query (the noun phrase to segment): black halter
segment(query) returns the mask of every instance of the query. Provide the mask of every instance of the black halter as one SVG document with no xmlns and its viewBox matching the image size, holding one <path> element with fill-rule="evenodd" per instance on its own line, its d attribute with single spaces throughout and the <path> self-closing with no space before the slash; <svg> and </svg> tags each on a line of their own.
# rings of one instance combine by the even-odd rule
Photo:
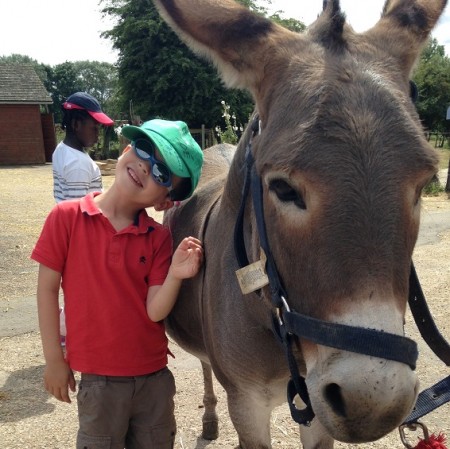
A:
<svg viewBox="0 0 450 449">
<path fill-rule="evenodd" d="M 234 247 L 239 266 L 243 267 L 249 264 L 243 236 L 243 222 L 248 194 L 251 190 L 260 243 L 267 257 L 266 266 L 272 304 L 276 312 L 272 317 L 274 335 L 282 344 L 285 350 L 291 375 L 287 391 L 288 401 L 293 419 L 300 424 L 309 425 L 314 416 L 304 378 L 299 374 L 292 348 L 293 335 L 304 338 L 317 344 L 403 363 L 415 369 L 418 355 L 417 344 L 409 338 L 376 330 L 328 322 L 300 314 L 290 309 L 284 287 L 271 252 L 266 229 L 263 206 L 263 192 L 261 180 L 256 171 L 251 148 L 252 137 L 259 132 L 259 118 L 256 116 L 252 125 L 253 135 L 247 145 L 245 158 L 246 166 L 242 198 L 234 231 Z M 450 360 L 450 347 L 437 330 L 427 306 L 413 264 L 411 270 L 409 303 L 416 322 L 423 337 L 437 355 L 448 364 Z M 420 395 L 415 409 L 405 422 L 411 422 L 439 406 L 438 402 L 444 403 L 450 401 L 450 376 Z M 294 403 L 295 394 L 299 394 L 306 406 L 303 410 L 297 409 Z M 426 406 L 420 406 L 420 402 L 425 402 Z M 436 402 L 436 391 L 439 395 Z"/>
</svg>

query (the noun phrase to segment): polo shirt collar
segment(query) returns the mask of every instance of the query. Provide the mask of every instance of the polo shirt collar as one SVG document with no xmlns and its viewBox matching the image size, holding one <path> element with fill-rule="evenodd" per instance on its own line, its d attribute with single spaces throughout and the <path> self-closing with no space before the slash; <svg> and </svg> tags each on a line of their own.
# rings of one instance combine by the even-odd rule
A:
<svg viewBox="0 0 450 449">
<path fill-rule="evenodd" d="M 134 223 L 126 228 L 119 232 L 124 232 L 124 231 L 135 234 L 144 234 L 153 231 L 155 227 L 155 222 L 153 218 L 149 217 L 145 209 L 140 210 L 135 217 Z M 88 194 L 80 199 L 80 208 L 82 213 L 86 213 L 90 216 L 103 215 L 101 211 L 97 206 L 97 205 L 94 201 L 95 196 L 99 195 L 101 192 L 94 192 Z"/>
<path fill-rule="evenodd" d="M 94 201 L 94 197 L 100 194 L 100 192 L 93 192 L 95 193 L 90 193 L 80 199 L 80 208 L 82 213 L 86 213 L 91 216 L 101 214 L 101 212 Z"/>
</svg>

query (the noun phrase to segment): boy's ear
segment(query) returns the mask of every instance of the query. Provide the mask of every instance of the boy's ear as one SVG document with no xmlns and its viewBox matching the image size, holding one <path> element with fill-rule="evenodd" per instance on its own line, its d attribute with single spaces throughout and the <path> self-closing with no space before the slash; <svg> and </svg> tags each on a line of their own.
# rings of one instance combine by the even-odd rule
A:
<svg viewBox="0 0 450 449">
<path fill-rule="evenodd" d="M 75 132 L 77 131 L 79 127 L 79 123 L 80 121 L 76 118 L 72 118 L 71 121 L 71 128 L 73 132 Z"/>
<path fill-rule="evenodd" d="M 173 207 L 174 206 L 174 202 L 172 200 L 168 199 L 160 203 L 153 205 L 153 207 L 155 210 L 156 211 L 162 211 L 167 210 Z"/>
</svg>

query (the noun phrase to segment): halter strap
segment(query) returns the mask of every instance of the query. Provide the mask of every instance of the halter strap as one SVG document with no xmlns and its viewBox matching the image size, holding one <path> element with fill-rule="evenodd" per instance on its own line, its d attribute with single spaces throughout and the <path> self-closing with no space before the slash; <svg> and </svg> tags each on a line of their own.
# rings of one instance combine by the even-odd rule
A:
<svg viewBox="0 0 450 449">
<path fill-rule="evenodd" d="M 405 337 L 376 330 L 328 322 L 305 316 L 290 310 L 286 300 L 287 296 L 277 270 L 271 251 L 266 230 L 263 207 L 263 193 L 261 181 L 254 166 L 250 140 L 247 145 L 245 158 L 246 166 L 241 202 L 234 230 L 234 247 L 237 260 L 240 268 L 249 264 L 244 240 L 243 223 L 248 194 L 252 191 L 253 204 L 261 246 L 267 257 L 266 268 L 269 280 L 272 304 L 277 310 L 278 319 L 272 317 L 274 334 L 283 346 L 285 350 L 291 375 L 287 390 L 288 401 L 293 419 L 300 424 L 309 425 L 314 416 L 304 378 L 300 375 L 291 347 L 293 335 L 308 339 L 318 344 L 404 363 L 415 369 L 418 354 L 417 345 L 414 341 Z M 450 364 L 450 346 L 437 329 L 427 305 L 413 264 L 412 263 L 409 284 L 409 304 L 416 323 L 423 338 L 438 357 L 448 365 Z M 420 393 L 414 411 L 406 418 L 405 423 L 412 422 L 450 400 L 450 376 Z M 302 411 L 295 408 L 294 399 L 298 393 L 307 406 Z M 259 119 L 257 115 L 252 124 L 254 136 L 259 128 Z"/>
</svg>

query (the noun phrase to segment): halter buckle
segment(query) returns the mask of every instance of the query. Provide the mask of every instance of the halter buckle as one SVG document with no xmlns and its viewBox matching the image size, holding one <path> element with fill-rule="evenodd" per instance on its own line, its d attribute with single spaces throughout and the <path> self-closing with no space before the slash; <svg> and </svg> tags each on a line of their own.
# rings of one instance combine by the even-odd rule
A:
<svg viewBox="0 0 450 449">
<path fill-rule="evenodd" d="M 281 326 L 285 325 L 284 324 L 282 316 L 283 309 L 284 309 L 288 312 L 290 312 L 291 311 L 289 306 L 284 296 L 282 295 L 280 295 L 281 303 L 282 301 L 282 306 L 276 308 L 276 313 L 280 327 Z"/>
</svg>

